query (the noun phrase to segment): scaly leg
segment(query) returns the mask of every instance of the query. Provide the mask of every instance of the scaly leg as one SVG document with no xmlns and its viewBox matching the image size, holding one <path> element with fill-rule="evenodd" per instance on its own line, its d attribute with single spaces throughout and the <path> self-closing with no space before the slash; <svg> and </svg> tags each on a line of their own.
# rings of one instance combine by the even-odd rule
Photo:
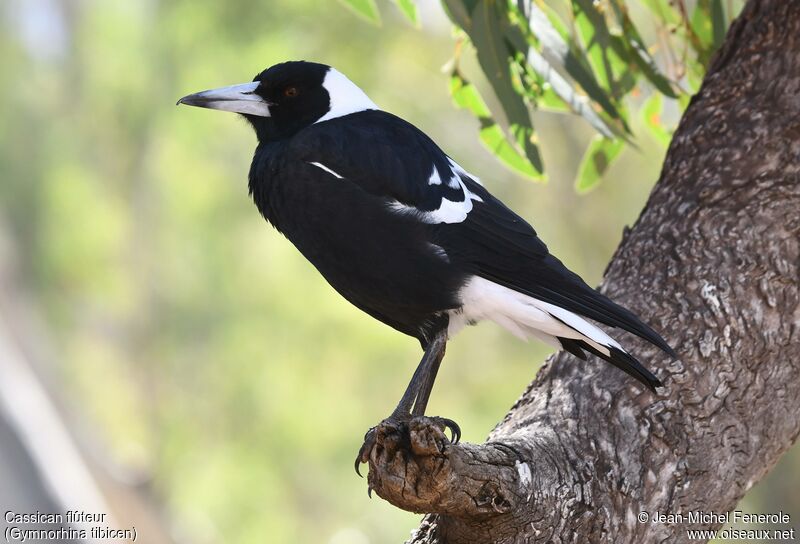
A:
<svg viewBox="0 0 800 544">
<path fill-rule="evenodd" d="M 446 342 L 446 329 L 438 333 L 427 346 L 424 354 L 407 387 L 397 406 L 390 416 L 383 421 L 381 425 L 387 423 L 398 425 L 407 422 L 413 417 L 423 416 L 426 408 L 439 367 L 445 352 Z M 355 463 L 356 472 L 360 474 L 359 465 L 368 461 L 371 450 L 375 444 L 376 426 L 370 429 L 366 434 Z M 452 443 L 457 443 L 460 437 L 460 429 L 454 421 L 443 418 L 434 418 L 445 428 L 450 429 L 453 437 Z"/>
</svg>

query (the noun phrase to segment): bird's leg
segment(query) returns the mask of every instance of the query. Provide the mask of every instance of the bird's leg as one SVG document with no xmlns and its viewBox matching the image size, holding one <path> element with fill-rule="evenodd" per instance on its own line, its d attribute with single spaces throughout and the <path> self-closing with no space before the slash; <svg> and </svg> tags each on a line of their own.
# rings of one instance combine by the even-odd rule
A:
<svg viewBox="0 0 800 544">
<path fill-rule="evenodd" d="M 435 360 L 433 360 L 429 371 L 425 377 L 419 389 L 415 403 L 411 413 L 412 417 L 420 417 L 424 416 L 428 401 L 442 360 L 445 354 L 445 350 L 446 346 L 443 345 L 441 350 Z M 455 444 L 459 442 L 461 434 L 460 428 L 456 422 L 450 419 L 436 416 L 431 418 L 443 428 L 449 429 L 451 433 L 451 442 Z"/>
<path fill-rule="evenodd" d="M 359 465 L 368 461 L 370 453 L 376 441 L 377 427 L 386 426 L 399 427 L 407 423 L 414 417 L 423 417 L 439 367 L 445 352 L 446 342 L 446 329 L 437 334 L 428 345 L 422 358 L 397 406 L 390 416 L 384 420 L 377 426 L 370 429 L 366 434 L 355 463 L 356 472 L 360 474 Z M 460 430 L 457 424 L 450 419 L 438 418 L 432 418 L 434 422 L 444 428 L 450 429 L 453 438 L 452 442 L 457 443 L 460 437 Z"/>
<path fill-rule="evenodd" d="M 397 406 L 390 417 L 407 418 L 412 414 L 412 405 L 416 410 L 416 405 L 419 404 L 419 395 L 423 389 L 427 388 L 425 399 L 426 404 L 437 372 L 445 351 L 446 339 L 445 333 L 441 332 L 436 335 L 426 348 L 423 356 Z"/>
<path fill-rule="evenodd" d="M 420 416 L 424 415 L 432 389 L 435 380 L 442 360 L 445 354 L 446 346 L 442 345 L 441 349 L 436 357 L 432 361 L 428 373 L 424 376 L 419 388 L 414 406 L 411 412 L 413 416 Z"/>
</svg>

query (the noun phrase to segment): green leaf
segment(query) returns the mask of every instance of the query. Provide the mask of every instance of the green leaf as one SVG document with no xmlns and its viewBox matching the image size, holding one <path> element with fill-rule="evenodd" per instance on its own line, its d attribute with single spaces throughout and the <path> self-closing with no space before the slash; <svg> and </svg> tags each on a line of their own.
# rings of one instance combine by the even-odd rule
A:
<svg viewBox="0 0 800 544">
<path fill-rule="evenodd" d="M 344 5 L 356 14 L 371 23 L 378 25 L 381 23 L 380 13 L 374 0 L 338 0 Z"/>
<path fill-rule="evenodd" d="M 685 112 L 689 105 L 691 101 L 692 95 L 684 93 L 679 96 L 678 101 L 679 110 L 681 115 Z"/>
<path fill-rule="evenodd" d="M 489 109 L 476 87 L 463 78 L 456 70 L 451 74 L 450 85 L 450 92 L 455 104 L 459 107 L 467 110 L 479 120 L 481 127 L 479 131 L 479 136 L 481 141 L 487 149 L 500 159 L 505 165 L 517 172 L 537 181 L 542 181 L 544 177 L 541 171 L 536 170 L 526 157 L 520 154 L 508 141 L 502 129 L 492 117 Z"/>
<path fill-rule="evenodd" d="M 453 0 L 443 0 L 450 14 L 460 14 L 453 19 L 456 24 L 463 24 L 462 28 L 467 34 L 475 47 L 479 63 L 501 105 L 514 136 L 514 140 L 539 176 L 543 171 L 543 165 L 538 147 L 534 142 L 534 129 L 528 108 L 519 85 L 515 86 L 511 69 L 515 53 L 510 42 L 505 39 L 512 31 L 505 2 Z"/>
<path fill-rule="evenodd" d="M 419 27 L 420 25 L 418 10 L 416 5 L 413 0 L 393 0 L 396 5 L 405 16 L 414 26 Z"/>
<path fill-rule="evenodd" d="M 661 118 L 663 109 L 663 99 L 661 94 L 657 93 L 653 93 L 644 103 L 641 109 L 640 114 L 644 125 L 652 137 L 662 146 L 667 147 L 672 139 L 672 132 L 664 126 Z"/>
<path fill-rule="evenodd" d="M 580 164 L 575 184 L 576 191 L 580 193 L 585 193 L 596 187 L 609 167 L 618 156 L 624 145 L 623 140 L 605 138 L 597 134 L 590 144 Z"/>
<path fill-rule="evenodd" d="M 727 28 L 727 21 L 725 17 L 725 11 L 721 0 L 698 0 L 690 20 L 691 38 L 690 42 L 695 50 L 704 72 L 713 54 L 719 47 L 724 39 Z"/>
<path fill-rule="evenodd" d="M 727 21 L 726 21 L 724 8 L 721 0 L 712 0 L 711 13 L 712 17 L 713 37 L 713 44 L 714 50 L 718 49 L 722 44 L 727 30 Z"/>
<path fill-rule="evenodd" d="M 456 106 L 467 110 L 479 119 L 492 117 L 489 109 L 475 86 L 462 77 L 458 72 L 452 72 L 450 80 L 450 93 Z"/>
<path fill-rule="evenodd" d="M 619 84 L 621 80 L 630 81 L 625 76 L 629 69 L 630 61 L 626 48 L 620 46 L 618 37 L 612 37 L 608 28 L 603 14 L 598 11 L 591 0 L 572 0 L 572 4 L 575 24 L 585 48 L 587 60 L 601 87 L 611 96 L 614 103 L 614 112 L 609 112 L 612 118 L 621 120 L 626 131 L 630 132 L 627 123 L 627 115 L 621 100 L 627 90 Z"/>
<path fill-rule="evenodd" d="M 672 5 L 673 0 L 640 0 L 640 2 L 647 6 L 656 17 L 665 23 L 671 25 L 678 25 L 681 21 L 681 17 L 678 11 Z"/>
<path fill-rule="evenodd" d="M 541 44 L 543 54 L 558 60 L 564 68 L 568 75 L 576 81 L 593 101 L 600 105 L 603 110 L 612 118 L 619 119 L 620 115 L 616 107 L 612 104 L 612 100 L 598 83 L 592 72 L 583 65 L 581 59 L 572 52 L 570 46 L 564 39 L 556 27 L 551 23 L 551 19 L 535 2 L 531 2 L 529 7 L 528 22 L 529 30 Z"/>
<path fill-rule="evenodd" d="M 471 26 L 472 22 L 471 14 L 477 2 L 483 0 L 442 0 L 442 4 L 444 7 L 447 14 L 451 21 L 463 29 Z"/>
<path fill-rule="evenodd" d="M 559 74 L 535 49 L 531 48 L 528 53 L 528 64 L 535 71 L 551 86 L 553 91 L 577 114 L 584 118 L 593 127 L 600 133 L 609 138 L 615 136 L 613 131 L 594 110 L 588 100 L 576 92 L 570 83 Z"/>
<path fill-rule="evenodd" d="M 527 158 L 518 153 L 514 147 L 509 144 L 500 126 L 495 123 L 481 127 L 479 134 L 481 141 L 489 151 L 499 158 L 502 162 L 513 170 L 535 181 L 544 181 L 543 173 L 535 168 L 533 166 Z"/>
<path fill-rule="evenodd" d="M 713 43 L 713 32 L 709 0 L 698 0 L 695 8 L 692 13 L 690 22 L 692 31 L 700 40 L 704 48 L 710 48 Z"/>
<path fill-rule="evenodd" d="M 571 24 L 566 23 L 553 7 L 546 3 L 530 2 L 530 8 L 537 8 L 546 14 L 548 20 L 551 26 L 557 31 L 564 41 L 569 41 L 571 38 Z"/>
<path fill-rule="evenodd" d="M 628 14 L 627 9 L 624 5 L 620 5 L 619 0 L 611 0 L 616 15 L 625 37 L 627 38 L 627 44 L 631 58 L 647 79 L 660 91 L 669 97 L 676 98 L 677 96 L 669 79 L 662 74 L 659 69 L 654 60 L 647 50 L 646 46 L 634 24 Z"/>
</svg>

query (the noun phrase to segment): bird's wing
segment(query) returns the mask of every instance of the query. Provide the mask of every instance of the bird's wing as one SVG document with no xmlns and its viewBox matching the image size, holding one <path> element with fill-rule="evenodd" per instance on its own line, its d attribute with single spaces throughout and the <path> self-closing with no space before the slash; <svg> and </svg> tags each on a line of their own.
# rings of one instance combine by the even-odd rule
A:
<svg viewBox="0 0 800 544">
<path fill-rule="evenodd" d="M 467 174 L 429 138 L 410 123 L 385 112 L 374 110 L 362 112 L 313 125 L 294 138 L 288 152 L 292 160 L 305 162 L 325 171 L 333 177 L 355 184 L 365 191 L 386 201 L 386 205 L 399 213 L 413 214 L 430 223 L 463 221 L 473 202 L 461 176 Z"/>
<path fill-rule="evenodd" d="M 647 340 L 673 356 L 674 352 L 661 336 L 632 313 L 591 288 L 577 275 L 564 266 L 561 261 L 551 254 L 529 224 L 471 179 L 464 179 L 467 189 L 479 197 L 463 222 L 438 225 L 434 230 L 434 243 L 442 247 L 454 262 L 460 262 L 476 275 L 513 290 L 607 325 L 620 328 Z"/>
<path fill-rule="evenodd" d="M 390 114 L 377 110 L 355 114 L 313 126 L 292 144 L 292 158 L 312 164 L 338 179 L 355 184 L 370 194 L 381 197 L 393 212 L 411 216 L 428 225 L 430 241 L 443 249 L 454 266 L 460 266 L 467 272 L 536 299 L 610 326 L 617 327 L 642 337 L 674 356 L 674 352 L 661 336 L 630 312 L 594 290 L 553 256 L 528 223 L 491 195 L 479 182 L 451 159 L 428 137 L 412 125 Z"/>
</svg>

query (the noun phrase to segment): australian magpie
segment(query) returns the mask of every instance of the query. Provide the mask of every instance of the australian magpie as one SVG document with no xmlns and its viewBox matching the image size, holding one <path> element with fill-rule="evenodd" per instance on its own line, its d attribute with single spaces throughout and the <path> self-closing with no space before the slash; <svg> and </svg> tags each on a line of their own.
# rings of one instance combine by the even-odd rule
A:
<svg viewBox="0 0 800 544">
<path fill-rule="evenodd" d="M 258 143 L 249 173 L 249 192 L 264 218 L 286 236 L 342 296 L 369 315 L 420 341 L 425 353 L 390 420 L 401 422 L 424 413 L 447 341 L 465 326 L 491 319 L 520 338 L 536 338 L 585 360 L 587 352 L 607 361 L 654 390 L 662 383 L 614 339 L 586 318 L 633 333 L 675 356 L 663 338 L 631 312 L 598 293 L 552 255 L 529 224 L 496 198 L 472 175 L 415 126 L 381 109 L 358 87 L 336 69 L 316 62 L 297 61 L 280 63 L 259 73 L 252 82 L 200 92 L 181 98 L 177 103 L 241 113 L 255 129 Z M 371 440 L 369 432 L 355 465 L 368 459 Z M 459 427 L 450 420 L 440 419 L 458 441 Z"/>
</svg>

